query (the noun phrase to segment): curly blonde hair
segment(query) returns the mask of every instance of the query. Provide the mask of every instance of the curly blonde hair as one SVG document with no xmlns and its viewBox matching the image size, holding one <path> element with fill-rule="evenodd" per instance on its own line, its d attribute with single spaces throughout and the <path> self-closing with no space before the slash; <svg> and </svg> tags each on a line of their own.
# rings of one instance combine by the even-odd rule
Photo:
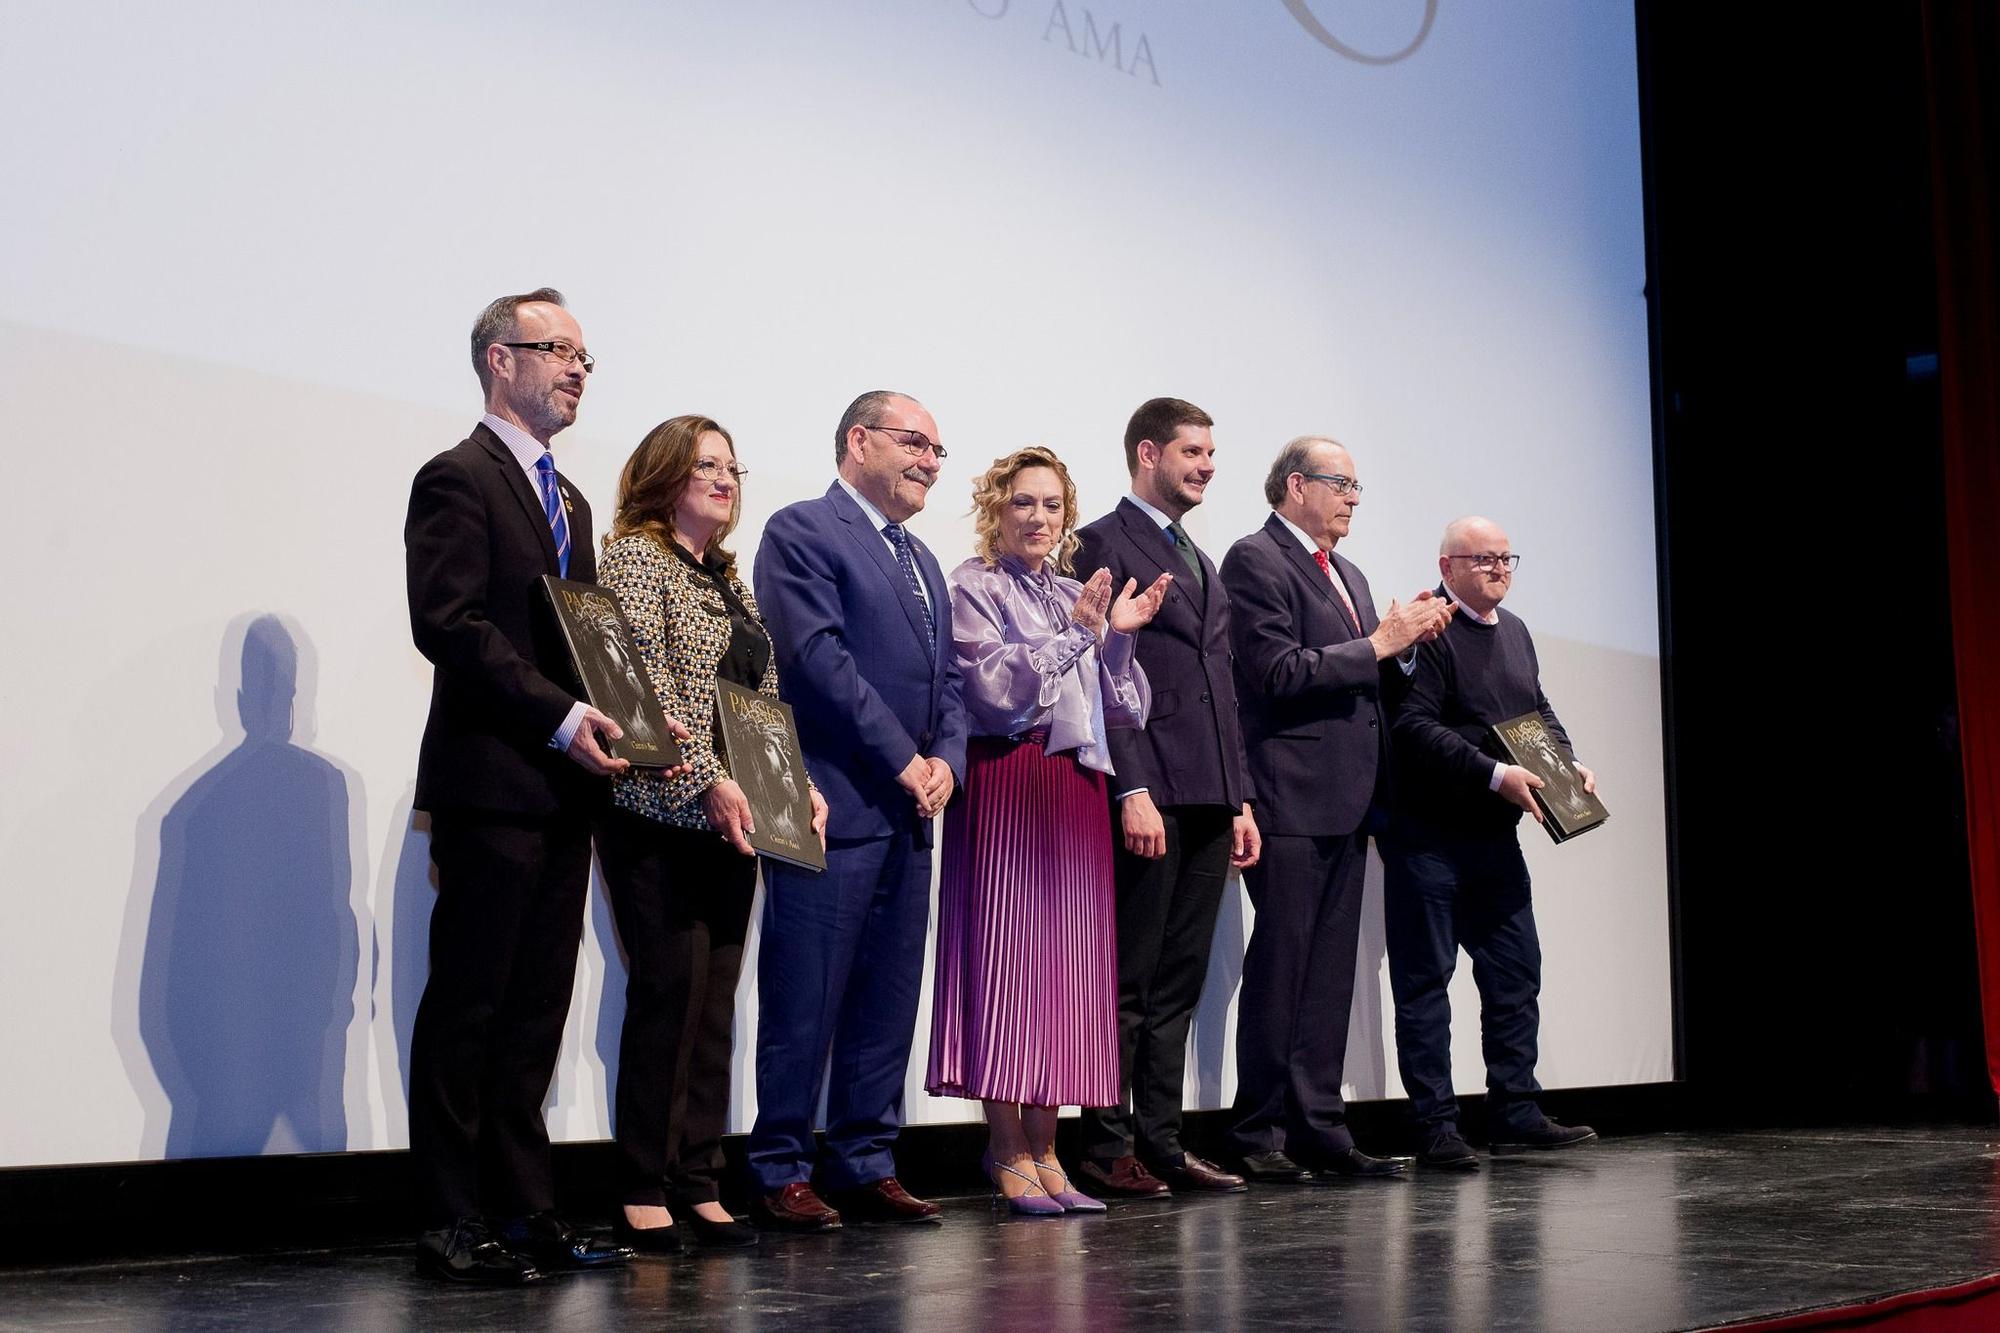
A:
<svg viewBox="0 0 2000 1333">
<path fill-rule="evenodd" d="M 715 420 L 700 415 L 684 415 L 663 422 L 646 435 L 624 466 L 619 481 L 613 522 L 603 538 L 604 546 L 624 537 L 643 533 L 670 550 L 677 537 L 674 513 L 692 478 L 701 436 L 711 432 L 723 438 L 735 458 L 732 436 Z M 730 518 L 711 535 L 704 554 L 719 557 L 728 576 L 735 573 L 735 556 L 721 545 L 740 520 L 743 488 L 740 478 L 735 486 Z"/>
<path fill-rule="evenodd" d="M 975 481 L 972 506 L 977 555 L 989 566 L 999 563 L 1000 512 L 1012 498 L 1012 484 L 1023 470 L 1042 466 L 1055 472 L 1061 482 L 1064 507 L 1061 535 L 1048 557 L 1056 573 L 1069 574 L 1075 550 L 1082 544 L 1076 533 L 1080 511 L 1076 491 L 1068 470 L 1053 451 L 1044 446 L 1029 446 L 995 460 L 991 467 Z"/>
</svg>

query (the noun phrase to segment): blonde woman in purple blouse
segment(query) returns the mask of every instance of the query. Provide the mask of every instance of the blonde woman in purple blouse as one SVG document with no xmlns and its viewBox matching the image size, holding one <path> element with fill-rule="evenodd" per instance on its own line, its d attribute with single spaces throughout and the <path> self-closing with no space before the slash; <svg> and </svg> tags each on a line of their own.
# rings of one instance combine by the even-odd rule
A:
<svg viewBox="0 0 2000 1333">
<path fill-rule="evenodd" d="M 1053 1149 L 1058 1111 L 1062 1105 L 1112 1105 L 1119 1099 L 1113 862 L 1106 778 L 1111 771 L 1106 729 L 1143 726 L 1151 698 L 1131 637 L 1159 610 L 1170 575 L 1140 593 L 1132 580 L 1115 597 L 1104 569 L 1082 583 L 1066 576 L 1079 516 L 1074 487 L 1059 458 L 1035 446 L 998 460 L 975 484 L 974 509 L 979 554 L 952 570 L 952 631 L 971 731 L 964 796 L 946 811 L 928 1089 L 934 1095 L 981 1099 L 989 1125 L 988 1176 L 1015 1213 L 1042 1215 L 1103 1210 L 1103 1205 L 1074 1190 Z"/>
</svg>

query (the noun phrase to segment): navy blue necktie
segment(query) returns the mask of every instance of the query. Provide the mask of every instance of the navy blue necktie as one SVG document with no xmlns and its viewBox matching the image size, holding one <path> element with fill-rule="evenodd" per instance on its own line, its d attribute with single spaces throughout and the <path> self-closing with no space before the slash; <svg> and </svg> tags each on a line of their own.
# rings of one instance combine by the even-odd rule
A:
<svg viewBox="0 0 2000 1333">
<path fill-rule="evenodd" d="M 904 528 L 899 523 L 889 523 L 882 530 L 895 549 L 897 561 L 914 595 L 923 611 L 925 622 L 931 641 L 935 643 L 936 627 L 932 609 L 923 595 L 921 582 L 913 559 L 908 536 Z"/>
<path fill-rule="evenodd" d="M 546 516 L 552 532 L 558 556 L 559 571 L 562 577 L 567 577 L 571 545 L 568 524 L 557 482 L 552 454 L 545 451 L 535 463 Z"/>
</svg>

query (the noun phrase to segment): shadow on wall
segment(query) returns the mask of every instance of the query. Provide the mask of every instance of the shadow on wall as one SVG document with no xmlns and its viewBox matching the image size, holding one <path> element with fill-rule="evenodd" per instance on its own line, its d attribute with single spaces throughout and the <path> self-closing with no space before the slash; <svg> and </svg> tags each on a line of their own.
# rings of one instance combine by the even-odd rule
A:
<svg viewBox="0 0 2000 1333">
<path fill-rule="evenodd" d="M 226 638 L 217 702 L 227 732 L 231 713 L 242 728 L 241 742 L 190 782 L 177 781 L 161 801 L 182 790 L 159 818 L 159 843 L 138 993 L 138 1032 L 169 1103 L 163 1154 L 168 1158 L 345 1149 L 347 1142 L 343 1090 L 346 1037 L 359 958 L 358 928 L 350 901 L 349 776 L 332 761 L 294 743 L 295 727 L 310 716 L 315 663 L 308 642 L 274 615 L 233 622 Z"/>
<path fill-rule="evenodd" d="M 370 995 L 379 1007 L 384 990 L 383 965 L 388 962 L 387 990 L 392 1040 L 384 1045 L 378 1073 L 383 1088 L 400 1087 L 400 1105 L 384 1097 L 391 1146 L 405 1146 L 410 1069 L 411 1035 L 418 1006 L 428 974 L 428 939 L 430 918 L 436 899 L 435 877 L 430 858 L 429 814 L 413 810 L 414 782 L 401 795 L 391 828 L 400 833 L 393 868 L 389 870 L 390 900 L 385 911 L 378 905 L 373 944 Z M 395 1063 L 390 1068 L 387 1057 L 392 1052 Z"/>
<path fill-rule="evenodd" d="M 1231 1059 L 1229 1013 L 1241 979 L 1245 946 L 1245 898 L 1240 875 L 1232 872 L 1226 882 L 1212 941 L 1204 985 L 1191 1026 L 1191 1061 L 1197 1082 L 1195 1106 L 1204 1110 L 1225 1107 L 1222 1089 L 1225 1062 Z"/>
</svg>

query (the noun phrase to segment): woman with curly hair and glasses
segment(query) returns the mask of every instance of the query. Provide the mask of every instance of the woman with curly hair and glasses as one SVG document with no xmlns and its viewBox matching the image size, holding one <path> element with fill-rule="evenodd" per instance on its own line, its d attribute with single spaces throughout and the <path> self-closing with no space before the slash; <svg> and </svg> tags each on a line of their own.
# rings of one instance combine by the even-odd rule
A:
<svg viewBox="0 0 2000 1333">
<path fill-rule="evenodd" d="M 971 730 L 964 795 L 946 810 L 928 1089 L 934 1095 L 981 1099 L 990 1128 L 985 1171 L 1014 1213 L 1044 1215 L 1104 1208 L 1073 1189 L 1053 1150 L 1058 1110 L 1062 1105 L 1112 1105 L 1119 1099 L 1113 860 L 1106 778 L 1111 770 L 1105 730 L 1144 725 L 1151 695 L 1134 655 L 1133 634 L 1153 618 L 1166 592 L 1169 575 L 1140 593 L 1132 580 L 1114 597 L 1108 570 L 1080 582 L 1067 576 L 1079 516 L 1075 489 L 1062 462 L 1047 448 L 1030 447 L 998 460 L 974 485 L 978 553 L 951 571 L 953 638 Z"/>
<path fill-rule="evenodd" d="M 756 1232 L 724 1211 L 717 1192 L 727 1109 L 735 993 L 756 877 L 750 805 L 727 765 L 715 727 L 717 677 L 778 696 L 772 649 L 755 604 L 724 541 L 740 519 L 743 475 L 729 433 L 708 417 L 680 416 L 660 424 L 643 439 L 620 474 L 616 512 L 599 567 L 599 581 L 617 593 L 648 674 L 665 710 L 689 728 L 681 749 L 689 767 L 669 776 L 634 768 L 613 783 L 614 807 L 598 822 L 597 849 L 629 967 L 615 1103 L 623 1205 L 613 1229 L 627 1244 L 655 1253 L 681 1250 L 682 1221 L 706 1245 L 742 1246 L 756 1243 Z M 816 790 L 811 792 L 814 832 L 824 838 L 826 807 Z"/>
</svg>

